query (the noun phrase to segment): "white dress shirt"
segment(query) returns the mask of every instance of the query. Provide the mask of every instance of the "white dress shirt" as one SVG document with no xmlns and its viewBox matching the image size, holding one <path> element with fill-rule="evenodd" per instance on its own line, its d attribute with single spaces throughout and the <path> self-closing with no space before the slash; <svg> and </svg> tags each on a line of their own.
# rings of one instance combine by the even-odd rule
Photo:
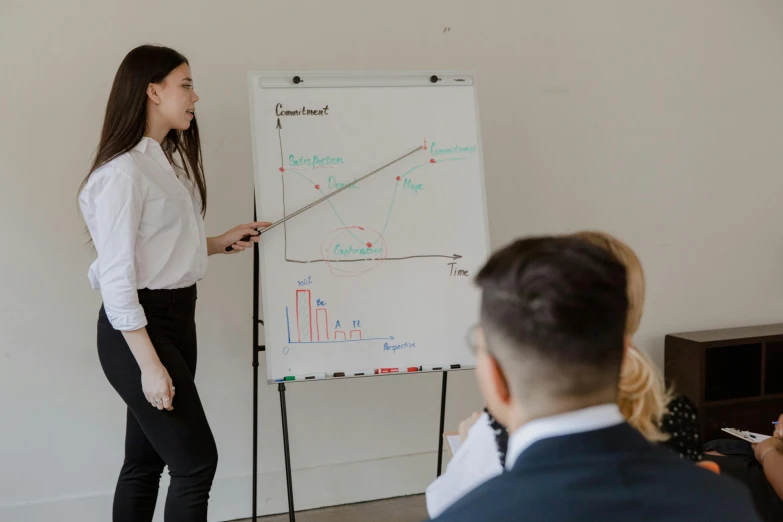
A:
<svg viewBox="0 0 783 522">
<path fill-rule="evenodd" d="M 430 518 L 436 517 L 471 491 L 492 478 L 502 473 L 494 432 L 490 424 L 488 415 L 484 412 L 469 430 L 466 440 L 460 447 L 443 474 L 430 484 L 426 491 L 426 504 Z M 596 430 L 620 424 L 625 421 L 617 405 L 612 403 L 587 408 L 529 422 L 510 435 L 506 458 L 506 469 L 511 469 L 519 456 L 534 443 L 544 439 Z"/>
<path fill-rule="evenodd" d="M 509 443 L 506 460 L 506 469 L 511 469 L 520 455 L 528 448 L 537 442 L 544 439 L 587 432 L 606 428 L 622 424 L 625 420 L 616 403 L 609 403 L 601 405 L 594 406 L 532 421 L 522 426 L 509 437 Z"/>
<path fill-rule="evenodd" d="M 79 198 L 80 206 L 97 253 L 97 258 L 90 267 L 88 277 L 93 289 L 100 290 L 108 319 L 116 330 L 136 330 L 148 324 L 137 294 L 138 289 L 171 289 L 187 287 L 204 277 L 207 265 L 207 247 L 199 193 L 181 169 L 176 172 L 167 159 L 159 143 L 145 136 L 132 150 L 103 165 L 91 175 Z"/>
</svg>

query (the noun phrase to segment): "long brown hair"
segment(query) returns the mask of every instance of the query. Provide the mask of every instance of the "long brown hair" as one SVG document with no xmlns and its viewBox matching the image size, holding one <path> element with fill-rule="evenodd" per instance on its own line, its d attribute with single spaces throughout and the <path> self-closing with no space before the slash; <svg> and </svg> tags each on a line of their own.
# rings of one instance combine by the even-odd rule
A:
<svg viewBox="0 0 783 522">
<path fill-rule="evenodd" d="M 149 84 L 162 82 L 167 75 L 182 64 L 190 64 L 184 55 L 168 47 L 149 45 L 142 45 L 132 50 L 125 56 L 116 73 L 107 104 L 102 131 L 96 156 L 88 174 L 79 187 L 80 193 L 94 171 L 111 160 L 133 149 L 145 135 L 147 123 L 146 114 L 147 89 Z M 207 198 L 198 127 L 195 115 L 190 124 L 189 129 L 185 131 L 171 130 L 160 145 L 170 162 L 174 163 L 174 154 L 179 154 L 182 164 L 178 166 L 183 169 L 190 180 L 198 189 L 202 206 L 202 216 L 206 213 Z"/>
</svg>

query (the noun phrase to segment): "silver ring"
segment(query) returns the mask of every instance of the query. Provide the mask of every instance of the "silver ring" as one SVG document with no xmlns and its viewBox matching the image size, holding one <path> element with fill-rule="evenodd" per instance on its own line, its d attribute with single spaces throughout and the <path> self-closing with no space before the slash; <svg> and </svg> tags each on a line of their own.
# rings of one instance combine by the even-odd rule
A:
<svg viewBox="0 0 783 522">
<path fill-rule="evenodd" d="M 162 402 L 163 401 L 159 400 L 154 401 L 157 403 L 155 404 L 162 404 Z"/>
<path fill-rule="evenodd" d="M 171 399 L 163 399 L 163 401 L 161 402 L 165 403 L 169 401 Z"/>
<path fill-rule="evenodd" d="M 173 385 L 171 388 L 170 386 L 170 391 L 175 391 L 175 387 Z"/>
</svg>

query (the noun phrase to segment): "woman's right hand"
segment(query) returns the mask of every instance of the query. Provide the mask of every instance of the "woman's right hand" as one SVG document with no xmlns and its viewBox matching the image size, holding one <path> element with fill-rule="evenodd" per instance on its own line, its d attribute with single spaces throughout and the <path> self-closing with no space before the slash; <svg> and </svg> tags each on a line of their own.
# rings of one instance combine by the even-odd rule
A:
<svg viewBox="0 0 783 522">
<path fill-rule="evenodd" d="M 176 392 L 171 379 L 166 369 L 162 364 L 158 363 L 142 368 L 141 374 L 142 390 L 148 402 L 154 407 L 160 410 L 173 410 L 173 399 Z"/>
</svg>

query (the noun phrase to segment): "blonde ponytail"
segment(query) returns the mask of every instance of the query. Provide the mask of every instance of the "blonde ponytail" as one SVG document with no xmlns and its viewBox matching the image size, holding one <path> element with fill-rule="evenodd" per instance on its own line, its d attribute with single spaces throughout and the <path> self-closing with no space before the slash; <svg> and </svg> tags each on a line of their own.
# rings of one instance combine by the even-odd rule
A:
<svg viewBox="0 0 783 522">
<path fill-rule="evenodd" d="M 666 388 L 662 372 L 647 356 L 634 347 L 630 346 L 623 361 L 619 382 L 618 405 L 625 419 L 646 438 L 654 443 L 669 440 L 669 435 L 661 432 L 661 420 L 668 412 L 667 406 L 673 397 L 673 393 Z M 645 296 L 645 278 L 641 263 L 634 251 L 622 241 L 604 232 L 592 231 L 581 231 L 574 235 L 610 251 L 626 267 L 629 306 L 626 324 L 626 337 L 632 338 L 641 322 Z"/>
</svg>

